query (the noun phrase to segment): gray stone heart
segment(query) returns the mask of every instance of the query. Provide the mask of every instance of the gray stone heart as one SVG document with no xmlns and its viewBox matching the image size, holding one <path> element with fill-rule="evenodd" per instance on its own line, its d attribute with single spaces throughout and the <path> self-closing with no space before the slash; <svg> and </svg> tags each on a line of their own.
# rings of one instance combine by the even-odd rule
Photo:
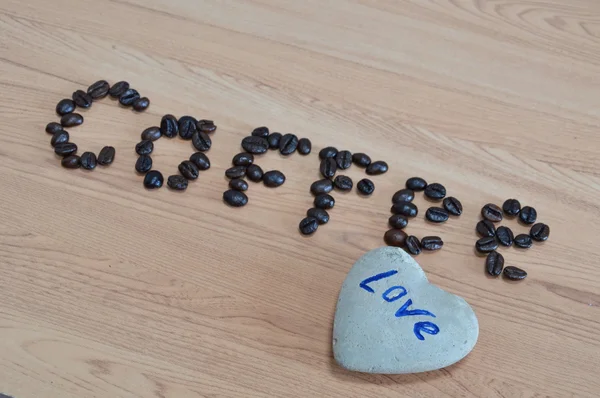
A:
<svg viewBox="0 0 600 398">
<path fill-rule="evenodd" d="M 368 252 L 354 264 L 343 284 L 338 300 L 333 329 L 333 350 L 336 361 L 344 368 L 360 372 L 396 374 L 430 371 L 451 365 L 466 356 L 475 346 L 479 331 L 478 321 L 474 312 L 464 299 L 443 290 L 429 283 L 423 270 L 413 258 L 403 250 L 395 247 L 383 247 Z"/>
</svg>

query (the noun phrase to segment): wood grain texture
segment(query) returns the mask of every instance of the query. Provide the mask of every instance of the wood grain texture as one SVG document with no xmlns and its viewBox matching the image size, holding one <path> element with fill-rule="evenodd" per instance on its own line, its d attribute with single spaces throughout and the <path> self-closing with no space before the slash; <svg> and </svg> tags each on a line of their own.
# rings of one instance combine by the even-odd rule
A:
<svg viewBox="0 0 600 398">
<path fill-rule="evenodd" d="M 600 5 L 596 0 L 473 0 L 353 1 L 29 0 L 0 1 L 0 132 L 0 221 L 0 392 L 20 397 L 596 397 L 600 395 L 600 257 L 598 253 L 600 174 Z M 350 373 L 336 366 L 330 353 L 332 321 L 339 288 L 351 264 L 366 251 L 382 245 L 392 194 L 413 174 L 441 183 L 465 205 L 464 215 L 441 226 L 426 224 L 421 216 L 408 227 L 415 236 L 438 234 L 447 242 L 441 252 L 417 257 L 432 282 L 463 297 L 473 306 L 480 320 L 480 340 L 471 355 L 452 367 L 423 374 L 391 376 Z M 168 113 L 214 119 L 219 126 L 209 153 L 213 166 L 183 193 L 145 191 L 133 168 L 139 133 Z M 56 120 L 55 103 L 98 79 L 127 80 L 153 103 L 145 114 L 135 114 L 106 99 L 84 112 L 85 124 L 69 131 L 81 149 L 98 152 L 104 144 L 117 147 L 116 163 L 89 173 L 62 169 L 50 147 L 44 124 Z M 507 263 L 527 269 L 530 277 L 519 283 L 490 279 L 483 272 L 483 258 L 474 255 L 475 226 L 482 205 L 513 197 L 537 208 L 540 220 L 551 226 L 550 240 L 527 251 L 502 250 Z M 388 174 L 374 178 L 376 193 L 370 198 L 340 193 L 329 224 L 311 238 L 301 238 L 296 227 L 312 200 L 307 188 L 318 176 L 317 150 L 328 145 L 364 152 L 391 164 Z M 248 207 L 229 209 L 220 200 L 228 182 L 222 177 L 243 136 L 259 125 L 312 138 L 313 155 L 283 158 L 273 152 L 258 161 L 264 169 L 278 168 L 288 176 L 285 185 L 275 190 L 251 183 Z M 162 139 L 156 143 L 154 165 L 168 177 L 192 151 L 188 142 Z M 347 174 L 357 182 L 364 172 L 354 167 Z M 513 221 L 504 223 L 518 233 L 528 230 Z M 417 199 L 423 215 L 428 202 Z"/>
</svg>

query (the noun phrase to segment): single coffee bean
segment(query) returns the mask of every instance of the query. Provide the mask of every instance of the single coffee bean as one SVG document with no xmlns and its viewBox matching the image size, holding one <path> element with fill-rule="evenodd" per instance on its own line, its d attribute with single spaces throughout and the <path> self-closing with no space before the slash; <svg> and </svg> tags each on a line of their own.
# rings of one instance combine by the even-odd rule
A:
<svg viewBox="0 0 600 398">
<path fill-rule="evenodd" d="M 76 155 L 71 155 L 64 157 L 61 161 L 61 165 L 66 168 L 72 169 L 79 168 L 81 165 L 80 161 L 80 157 Z"/>
<path fill-rule="evenodd" d="M 549 236 L 550 230 L 549 226 L 543 223 L 537 223 L 532 226 L 530 231 L 530 235 L 533 240 L 538 241 L 545 241 L 547 240 Z"/>
<path fill-rule="evenodd" d="M 514 240 L 514 236 L 512 230 L 509 228 L 505 226 L 501 226 L 497 228 L 496 233 L 496 237 L 499 243 L 504 246 L 512 246 Z"/>
<path fill-rule="evenodd" d="M 137 144 L 136 145 L 135 150 L 138 155 L 147 155 L 151 154 L 154 148 L 154 143 L 150 140 L 143 140 Z"/>
<path fill-rule="evenodd" d="M 386 162 L 382 161 L 375 161 L 370 164 L 366 169 L 366 174 L 371 175 L 380 175 L 386 173 L 388 170 L 388 165 Z"/>
<path fill-rule="evenodd" d="M 375 186 L 373 182 L 369 179 L 365 178 L 360 180 L 357 184 L 357 189 L 359 193 L 366 196 L 370 195 L 374 192 Z"/>
<path fill-rule="evenodd" d="M 311 185 L 310 190 L 313 195 L 316 195 L 324 193 L 328 193 L 332 191 L 333 189 L 333 182 L 329 179 L 325 178 L 314 182 Z"/>
<path fill-rule="evenodd" d="M 47 124 L 45 130 L 46 132 L 53 135 L 58 132 L 63 130 L 63 126 L 60 124 L 55 122 L 51 122 Z"/>
<path fill-rule="evenodd" d="M 401 189 L 394 194 L 392 198 L 392 203 L 401 202 L 399 201 L 406 202 L 412 202 L 414 199 L 414 191 L 413 191 L 409 189 Z"/>
<path fill-rule="evenodd" d="M 269 135 L 267 139 L 268 145 L 270 149 L 278 149 L 279 147 L 282 136 L 282 134 L 278 132 L 274 132 Z"/>
<path fill-rule="evenodd" d="M 337 156 L 338 150 L 334 147 L 329 147 L 323 148 L 319 153 L 319 158 L 322 160 L 328 158 L 334 158 Z"/>
<path fill-rule="evenodd" d="M 266 138 L 268 137 L 270 132 L 269 131 L 268 127 L 264 126 L 260 127 L 258 127 L 253 130 L 251 134 L 252 136 L 263 137 L 261 138 Z"/>
<path fill-rule="evenodd" d="M 146 97 L 142 97 L 137 99 L 132 103 L 132 105 L 133 109 L 138 112 L 140 112 L 144 111 L 149 107 L 150 103 L 149 99 Z"/>
<path fill-rule="evenodd" d="M 244 180 L 240 178 L 234 178 L 236 179 L 232 179 L 229 183 L 229 187 L 232 189 L 240 191 L 246 191 L 248 188 L 248 183 Z"/>
<path fill-rule="evenodd" d="M 136 100 L 140 98 L 140 94 L 134 89 L 130 88 L 124 92 L 119 98 L 119 103 L 124 106 L 131 106 Z"/>
<path fill-rule="evenodd" d="M 482 237 L 494 237 L 496 234 L 496 230 L 494 224 L 488 220 L 482 220 L 477 223 L 476 228 L 477 233 Z"/>
<path fill-rule="evenodd" d="M 188 185 L 188 180 L 184 177 L 180 175 L 172 175 L 168 177 L 167 184 L 168 187 L 174 190 L 182 191 L 187 189 Z"/>
<path fill-rule="evenodd" d="M 318 221 L 316 218 L 312 217 L 305 217 L 299 224 L 299 228 L 300 232 L 304 235 L 309 235 L 315 233 L 318 228 Z"/>
<path fill-rule="evenodd" d="M 179 132 L 179 127 L 177 118 L 171 114 L 167 114 L 161 118 L 160 129 L 162 135 L 168 138 L 173 138 L 177 136 Z"/>
<path fill-rule="evenodd" d="M 407 235 L 403 230 L 399 229 L 389 229 L 384 235 L 384 241 L 388 246 L 403 247 L 405 246 L 405 242 Z"/>
<path fill-rule="evenodd" d="M 72 95 L 72 99 L 78 107 L 85 108 L 89 108 L 92 104 L 92 97 L 84 91 L 82 90 L 76 90 Z"/>
<path fill-rule="evenodd" d="M 56 113 L 61 116 L 72 112 L 75 110 L 76 104 L 70 99 L 61 99 L 56 106 Z"/>
<path fill-rule="evenodd" d="M 521 210 L 519 214 L 519 217 L 522 222 L 529 225 L 529 224 L 533 224 L 536 222 L 537 218 L 537 211 L 532 207 L 528 206 L 524 206 Z"/>
<path fill-rule="evenodd" d="M 71 155 L 74 155 L 77 151 L 77 145 L 73 143 L 69 142 L 64 142 L 66 143 L 57 144 L 54 146 L 54 150 L 57 155 L 64 157 Z"/>
<path fill-rule="evenodd" d="M 442 248 L 444 243 L 440 237 L 436 236 L 426 236 L 421 239 L 421 247 L 425 250 L 431 251 L 438 250 Z"/>
<path fill-rule="evenodd" d="M 154 141 L 158 140 L 161 136 L 161 132 L 159 127 L 155 126 L 147 128 L 141 133 L 141 139 L 144 140 Z"/>
<path fill-rule="evenodd" d="M 418 209 L 416 205 L 410 202 L 397 202 L 392 205 L 391 212 L 394 214 L 400 214 L 409 218 L 416 217 L 418 213 Z"/>
<path fill-rule="evenodd" d="M 254 154 L 262 154 L 266 152 L 269 147 L 269 143 L 265 138 L 253 136 L 248 136 L 243 139 L 241 143 L 242 148 L 247 152 Z"/>
<path fill-rule="evenodd" d="M 502 255 L 496 251 L 491 251 L 488 255 L 486 259 L 486 270 L 489 275 L 494 276 L 498 276 L 502 273 L 504 266 L 504 259 Z"/>
<path fill-rule="evenodd" d="M 460 216 L 462 213 L 463 209 L 462 204 L 457 198 L 453 197 L 446 197 L 448 198 L 444 198 L 443 203 L 444 208 L 448 211 L 449 214 L 456 216 Z"/>
<path fill-rule="evenodd" d="M 436 183 L 431 183 L 433 184 L 428 184 L 424 191 L 425 196 L 429 198 L 434 200 L 438 200 L 443 199 L 446 195 L 446 189 L 442 184 Z"/>
<path fill-rule="evenodd" d="M 149 189 L 156 189 L 161 188 L 164 182 L 164 178 L 161 172 L 156 170 L 151 170 L 145 175 L 143 183 L 146 188 Z"/>
<path fill-rule="evenodd" d="M 94 170 L 97 164 L 97 160 L 96 155 L 92 152 L 87 151 L 89 152 L 84 152 L 81 156 L 80 160 L 81 166 L 82 168 L 88 170 Z"/>
<path fill-rule="evenodd" d="M 230 168 L 225 171 L 225 176 L 230 179 L 238 179 L 244 177 L 246 173 L 246 167 L 242 166 L 235 166 Z"/>
<path fill-rule="evenodd" d="M 82 124 L 84 120 L 83 116 L 77 113 L 69 113 L 64 115 L 63 115 L 60 120 L 61 125 L 64 127 L 72 127 L 77 126 Z"/>
<path fill-rule="evenodd" d="M 321 224 L 326 224 L 329 220 L 329 215 L 327 211 L 323 209 L 319 208 L 312 208 L 307 211 L 307 217 L 314 217 L 320 225 Z"/>
<path fill-rule="evenodd" d="M 396 214 L 389 217 L 389 225 L 393 228 L 397 229 L 401 229 L 405 228 L 408 224 L 408 219 L 400 214 Z"/>
<path fill-rule="evenodd" d="M 414 191 L 422 191 L 426 188 L 428 184 L 427 183 L 423 178 L 417 177 L 410 177 L 406 182 L 406 188 L 410 189 Z"/>
<path fill-rule="evenodd" d="M 182 116 L 178 121 L 178 128 L 180 137 L 185 140 L 190 140 L 197 131 L 197 121 L 194 117 L 190 116 Z"/>
<path fill-rule="evenodd" d="M 223 200 L 228 204 L 233 207 L 240 207 L 245 206 L 248 202 L 248 198 L 245 193 L 235 190 L 231 189 L 223 192 Z"/>
<path fill-rule="evenodd" d="M 214 123 L 214 121 L 205 119 L 202 119 L 198 121 L 197 126 L 198 131 L 201 131 L 207 133 L 212 133 L 216 131 L 217 127 Z"/>
<path fill-rule="evenodd" d="M 51 139 L 51 144 L 54 148 L 57 144 L 60 144 L 65 143 L 69 141 L 69 136 L 68 132 L 64 130 L 60 130 L 53 135 Z"/>
<path fill-rule="evenodd" d="M 246 167 L 254 163 L 254 157 L 252 154 L 243 152 L 234 156 L 232 160 L 232 164 L 235 166 L 244 166 Z"/>
<path fill-rule="evenodd" d="M 517 267 L 512 266 L 508 266 L 504 268 L 504 276 L 512 280 L 521 280 L 526 278 L 527 276 L 527 272 Z"/>
<path fill-rule="evenodd" d="M 533 242 L 531 236 L 527 234 L 518 234 L 514 239 L 514 245 L 520 248 L 529 248 L 532 246 Z"/>
<path fill-rule="evenodd" d="M 371 163 L 371 159 L 367 154 L 363 153 L 354 153 L 352 156 L 352 160 L 355 165 L 359 167 L 364 168 L 368 167 Z"/>
<path fill-rule="evenodd" d="M 151 170 L 152 166 L 152 159 L 150 156 L 146 155 L 142 155 L 138 157 L 138 158 L 135 165 L 135 170 L 139 173 L 145 173 Z"/>
<path fill-rule="evenodd" d="M 350 151 L 346 150 L 343 150 L 338 152 L 335 158 L 336 160 L 337 167 L 340 169 L 349 169 L 352 164 L 352 155 Z"/>
<path fill-rule="evenodd" d="M 420 240 L 415 236 L 414 235 L 410 235 L 405 239 L 405 243 L 406 251 L 411 254 L 414 255 L 418 255 L 422 252 L 421 244 Z"/>
<path fill-rule="evenodd" d="M 521 205 L 519 201 L 515 199 L 507 199 L 503 204 L 502 208 L 504 212 L 507 216 L 514 216 L 518 215 L 521 210 Z"/>
<path fill-rule="evenodd" d="M 268 187 L 278 187 L 282 185 L 285 181 L 286 177 L 283 173 L 277 170 L 273 170 L 265 172 L 262 178 L 264 185 Z"/>
<path fill-rule="evenodd" d="M 334 177 L 337 170 L 337 166 L 336 162 L 334 158 L 326 158 L 321 161 L 320 167 L 320 171 L 324 178 L 332 178 Z"/>
<path fill-rule="evenodd" d="M 114 98 L 118 98 L 128 90 L 130 86 L 128 82 L 124 81 L 120 81 L 116 83 L 109 89 L 109 95 Z"/>
<path fill-rule="evenodd" d="M 334 180 L 334 186 L 341 191 L 350 191 L 353 187 L 353 182 L 351 178 L 347 176 L 342 175 L 338 175 Z"/>
<path fill-rule="evenodd" d="M 442 223 L 448 220 L 449 216 L 449 215 L 448 211 L 443 208 L 437 207 L 431 207 L 427 209 L 426 213 L 426 217 L 428 221 L 436 223 Z"/>
<path fill-rule="evenodd" d="M 97 100 L 103 98 L 107 96 L 110 88 L 110 86 L 108 82 L 104 80 L 99 80 L 88 87 L 87 93 L 93 100 Z"/>
<path fill-rule="evenodd" d="M 209 158 L 203 153 L 201 152 L 197 152 L 191 155 L 189 160 L 196 165 L 199 170 L 208 170 L 211 166 Z"/>
<path fill-rule="evenodd" d="M 325 209 L 329 209 L 333 208 L 335 204 L 335 200 L 331 195 L 327 194 L 320 194 L 315 197 L 314 202 L 314 206 L 318 208 Z"/>
<path fill-rule="evenodd" d="M 193 134 L 192 139 L 192 143 L 196 150 L 203 152 L 207 151 L 211 148 L 212 142 L 211 138 L 210 137 L 206 132 L 201 131 L 197 131 Z"/>
<path fill-rule="evenodd" d="M 289 155 L 296 151 L 298 144 L 298 137 L 293 134 L 286 134 L 282 136 L 279 145 L 279 149 L 281 154 L 285 155 Z"/>
<path fill-rule="evenodd" d="M 310 154 L 312 149 L 312 145 L 311 141 L 307 138 L 300 138 L 298 142 L 298 146 L 297 148 L 298 152 L 302 155 L 306 155 Z"/>
<path fill-rule="evenodd" d="M 100 165 L 109 165 L 113 163 L 116 152 L 114 147 L 110 146 L 106 146 L 101 149 L 97 158 L 97 163 Z"/>
<path fill-rule="evenodd" d="M 199 171 L 196 165 L 192 162 L 188 160 L 184 160 L 186 161 L 181 162 L 178 167 L 179 172 L 186 178 L 189 180 L 193 180 L 197 179 L 199 175 Z"/>
<path fill-rule="evenodd" d="M 487 203 L 481 210 L 481 214 L 483 218 L 493 222 L 498 222 L 502 220 L 503 218 L 503 214 L 502 209 L 496 205 L 491 203 Z"/>
<path fill-rule="evenodd" d="M 261 167 L 255 164 L 251 164 L 253 165 L 248 166 L 246 171 L 246 175 L 248 179 L 254 182 L 258 182 L 262 180 L 264 175 L 263 171 Z"/>
<path fill-rule="evenodd" d="M 476 248 L 478 252 L 483 253 L 488 253 L 497 249 L 498 247 L 498 243 L 495 237 L 481 237 L 476 243 Z"/>
</svg>

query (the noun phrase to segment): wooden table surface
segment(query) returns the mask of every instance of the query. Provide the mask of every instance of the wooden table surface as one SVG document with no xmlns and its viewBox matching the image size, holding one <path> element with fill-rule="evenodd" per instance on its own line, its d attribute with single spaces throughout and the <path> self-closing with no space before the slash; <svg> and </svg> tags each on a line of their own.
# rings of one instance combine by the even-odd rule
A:
<svg viewBox="0 0 600 398">
<path fill-rule="evenodd" d="M 0 392 L 17 397 L 542 397 L 598 397 L 600 393 L 600 257 L 598 253 L 600 172 L 600 4 L 594 0 L 486 1 L 482 0 L 330 1 L 3 0 L 0 4 L 1 55 L 0 240 Z M 442 225 L 427 224 L 422 216 L 429 204 L 419 195 L 420 214 L 406 229 L 415 236 L 440 235 L 446 243 L 441 251 L 416 257 L 432 282 L 467 299 L 480 319 L 480 339 L 469 357 L 448 368 L 422 374 L 389 376 L 347 372 L 336 365 L 331 352 L 332 321 L 339 289 L 351 265 L 365 252 L 382 245 L 392 195 L 412 175 L 443 183 L 464 204 L 465 214 Z M 145 190 L 134 168 L 140 132 L 168 113 L 214 119 L 218 127 L 209 153 L 213 166 L 183 193 Z M 107 98 L 82 111 L 86 123 L 69 131 L 81 152 L 111 145 L 117 149 L 115 164 L 89 172 L 63 169 L 53 152 L 43 126 L 56 120 L 55 103 L 99 79 L 126 80 L 152 103 L 147 112 L 138 115 Z M 527 250 L 501 249 L 507 264 L 523 267 L 530 275 L 518 284 L 485 276 L 484 259 L 473 252 L 480 207 L 513 197 L 534 208 L 552 231 L 549 241 Z M 389 173 L 372 178 L 377 188 L 371 198 L 337 193 L 331 221 L 310 238 L 301 237 L 296 227 L 313 201 L 307 188 L 318 176 L 318 150 L 330 144 L 389 162 Z M 257 160 L 264 169 L 281 169 L 287 182 L 277 190 L 251 183 L 248 206 L 233 210 L 221 201 L 227 185 L 224 173 L 244 136 L 260 125 L 312 139 L 313 154 L 285 158 L 273 151 Z M 162 139 L 156 142 L 153 167 L 170 176 L 193 151 L 188 141 Z M 503 223 L 519 234 L 529 229 L 511 219 Z M 356 183 L 365 173 L 355 166 L 346 172 Z"/>
</svg>

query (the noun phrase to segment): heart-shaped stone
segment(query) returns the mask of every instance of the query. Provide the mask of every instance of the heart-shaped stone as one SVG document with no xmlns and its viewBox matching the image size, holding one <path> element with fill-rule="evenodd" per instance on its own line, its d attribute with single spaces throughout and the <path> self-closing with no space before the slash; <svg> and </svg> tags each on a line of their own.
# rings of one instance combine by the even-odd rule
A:
<svg viewBox="0 0 600 398">
<path fill-rule="evenodd" d="M 371 373 L 401 374 L 429 371 L 449 366 L 465 357 L 475 346 L 479 331 L 478 321 L 474 312 L 464 299 L 443 290 L 429 283 L 423 270 L 413 258 L 403 250 L 395 247 L 381 247 L 367 253 L 354 264 L 343 284 L 338 300 L 333 329 L 333 350 L 336 361 L 343 367 L 350 370 Z"/>
</svg>

